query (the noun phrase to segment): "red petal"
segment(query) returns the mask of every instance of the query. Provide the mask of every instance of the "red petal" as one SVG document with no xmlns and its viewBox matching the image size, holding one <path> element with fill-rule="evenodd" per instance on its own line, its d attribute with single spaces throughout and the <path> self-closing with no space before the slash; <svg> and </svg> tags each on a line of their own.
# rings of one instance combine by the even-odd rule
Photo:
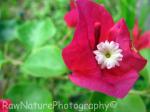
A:
<svg viewBox="0 0 150 112">
<path fill-rule="evenodd" d="M 108 69 L 104 69 L 102 72 L 104 79 L 111 83 L 115 84 L 116 83 L 117 83 L 120 78 L 123 79 L 126 77 L 124 74 L 130 71 L 134 71 L 133 70 L 138 72 L 142 69 L 143 69 L 146 64 L 147 61 L 142 57 L 138 54 L 133 51 L 128 51 L 124 53 L 123 56 L 124 56 L 122 61 L 120 62 L 120 66 L 118 67 L 113 68 L 109 70 Z"/>
<path fill-rule="evenodd" d="M 132 32 L 133 38 L 133 44 L 136 49 L 139 50 L 139 46 L 140 42 L 139 39 L 142 31 L 139 27 L 138 25 L 138 21 L 136 19 L 135 24 Z"/>
<path fill-rule="evenodd" d="M 82 87 L 105 93 L 109 95 L 121 98 L 125 96 L 131 88 L 135 82 L 138 76 L 137 77 L 137 72 L 141 70 L 144 66 L 146 62 L 143 58 L 136 53 L 131 50 L 130 37 L 130 35 L 127 27 L 124 21 L 125 20 L 120 20 L 111 30 L 109 34 L 110 27 L 113 25 L 113 19 L 111 22 L 111 15 L 109 19 L 109 15 L 102 6 L 100 6 L 90 1 L 86 0 L 77 0 L 77 5 L 79 13 L 79 18 L 78 23 L 76 29 L 75 35 L 72 42 L 63 50 L 63 57 L 66 64 L 73 73 L 70 77 L 71 80 L 76 84 Z M 93 54 L 93 49 L 95 45 L 96 41 L 94 36 L 95 32 L 95 24 L 98 25 L 97 28 L 101 25 L 101 34 L 100 41 L 105 40 L 115 41 L 116 42 L 120 44 L 120 47 L 123 51 L 123 55 L 124 57 L 122 62 L 120 62 L 120 67 L 115 67 L 114 69 L 108 70 L 100 70 L 100 66 L 97 63 L 95 58 Z M 100 9 L 103 12 L 99 12 Z M 106 19 L 101 19 L 104 17 Z"/>
<path fill-rule="evenodd" d="M 87 25 L 88 29 L 88 37 L 90 41 L 91 48 L 95 49 L 95 44 L 97 43 L 95 37 L 95 25 L 99 23 L 101 25 L 100 38 L 101 41 L 105 39 L 108 34 L 109 29 L 114 25 L 114 24 L 113 20 L 111 16 L 103 6 L 95 3 L 89 0 L 77 0 L 77 7 L 80 14 L 84 16 L 84 20 L 82 17 L 82 21 L 85 21 Z"/>
<path fill-rule="evenodd" d="M 71 27 L 75 27 L 77 23 L 78 15 L 78 13 L 75 2 L 74 0 L 70 0 L 70 6 L 71 10 L 67 13 L 66 14 L 64 18 L 65 22 L 66 22 L 67 26 Z"/>
<path fill-rule="evenodd" d="M 138 76 L 137 72 L 133 70 L 126 73 L 120 75 L 124 75 L 124 77 L 119 79 L 117 82 L 118 83 L 112 84 L 110 83 L 104 80 L 103 80 L 99 77 L 93 77 L 92 75 L 88 75 L 92 77 L 84 77 L 84 75 L 81 76 L 80 74 L 74 74 L 70 75 L 70 78 L 72 82 L 81 87 L 82 87 L 96 91 L 105 93 L 105 94 L 119 98 L 122 98 L 127 95 L 127 94 L 132 87 L 136 80 L 137 80 Z M 114 77 L 114 81 L 116 80 Z"/>
<path fill-rule="evenodd" d="M 110 75 L 108 76 L 104 76 L 108 79 L 112 79 L 110 78 L 116 76 L 122 77 L 125 77 L 122 75 L 120 76 L 120 74 L 124 74 L 125 73 L 132 70 L 135 70 L 139 72 L 142 68 L 143 69 L 146 63 L 146 60 L 137 53 L 131 49 L 130 33 L 129 32 L 124 20 L 122 20 L 124 19 L 120 20 L 117 24 L 113 26 L 109 34 L 108 39 L 110 41 L 114 41 L 118 43 L 119 43 L 120 47 L 123 50 L 122 55 L 123 53 L 123 58 L 121 62 L 120 61 L 120 66 L 109 70 L 103 70 L 109 72 Z M 112 82 L 114 82 L 115 83 L 113 79 Z M 111 83 L 111 80 L 110 81 Z"/>
<path fill-rule="evenodd" d="M 73 40 L 63 51 L 63 57 L 65 62 L 69 69 L 73 71 L 73 72 L 78 71 L 80 73 L 85 73 L 97 71 L 100 71 L 99 66 L 98 66 L 96 61 L 92 50 L 90 46 L 88 38 L 88 34 L 87 25 L 84 20 L 85 20 L 83 15 L 81 13 L 79 17 L 79 22 L 77 26 Z"/>
<path fill-rule="evenodd" d="M 75 27 L 77 23 L 78 14 L 77 9 L 71 9 L 71 11 L 70 11 L 65 15 L 64 19 L 69 27 Z"/>
<path fill-rule="evenodd" d="M 138 40 L 139 36 L 140 36 L 141 30 L 138 25 L 138 20 L 136 20 L 135 23 L 134 27 L 132 32 L 134 40 Z"/>
<path fill-rule="evenodd" d="M 122 19 L 112 27 L 109 34 L 108 38 L 105 38 L 109 40 L 109 41 L 113 41 L 119 43 L 121 49 L 123 50 L 127 50 L 131 49 L 130 34 L 126 25 L 124 19 Z"/>
<path fill-rule="evenodd" d="M 0 112 L 9 112 L 9 109 L 8 108 L 11 103 L 11 101 L 9 100 L 4 100 L 0 99 Z M 3 106 L 4 105 L 6 106 Z"/>
<path fill-rule="evenodd" d="M 124 54 L 124 56 L 123 60 L 120 65 L 121 67 L 122 65 L 122 70 L 124 67 L 124 70 L 128 71 L 126 70 L 130 69 L 133 69 L 138 71 L 138 72 L 142 70 L 146 64 L 148 62 L 141 56 L 139 56 L 141 55 L 133 51 L 129 52 L 126 53 L 128 54 Z"/>
<path fill-rule="evenodd" d="M 150 31 L 145 31 L 147 32 L 143 32 L 145 33 L 140 37 L 138 41 L 139 41 L 138 48 L 138 50 L 147 49 L 145 48 L 150 48 Z"/>
<path fill-rule="evenodd" d="M 70 0 L 70 5 L 71 9 L 75 9 L 76 7 L 75 1 L 74 0 Z"/>
</svg>

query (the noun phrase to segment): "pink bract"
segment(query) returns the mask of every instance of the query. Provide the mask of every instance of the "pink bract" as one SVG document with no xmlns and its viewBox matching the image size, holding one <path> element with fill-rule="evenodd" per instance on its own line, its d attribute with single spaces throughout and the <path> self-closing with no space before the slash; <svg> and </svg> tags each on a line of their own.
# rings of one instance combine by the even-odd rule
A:
<svg viewBox="0 0 150 112">
<path fill-rule="evenodd" d="M 75 2 L 73 1 L 75 0 L 70 0 L 70 6 L 71 10 L 65 15 L 64 19 L 66 22 L 67 26 L 71 27 L 75 27 L 77 23 L 78 15 L 78 13 Z"/>
<path fill-rule="evenodd" d="M 138 25 L 138 21 L 136 19 L 135 24 L 132 32 L 133 36 L 133 43 L 134 47 L 138 50 L 147 49 L 145 48 L 150 48 L 150 31 L 145 31 L 147 32 L 142 33 L 142 31 L 139 27 Z"/>
<path fill-rule="evenodd" d="M 0 112 L 9 112 L 8 106 L 12 103 L 11 102 L 10 100 L 6 100 L 0 99 Z"/>
<path fill-rule="evenodd" d="M 76 9 L 78 12 L 78 21 L 77 21 L 75 33 L 72 41 L 67 47 L 63 49 L 63 53 L 62 53 L 64 61 L 68 67 L 72 72 L 72 74 L 68 76 L 72 82 L 81 87 L 96 91 L 101 92 L 114 97 L 121 98 L 125 97 L 129 91 L 133 86 L 135 82 L 138 78 L 138 72 L 145 66 L 146 62 L 146 60 L 137 53 L 136 52 L 132 50 L 132 47 L 130 39 L 130 34 L 127 27 L 125 22 L 123 18 L 118 22 L 115 24 L 112 18 L 112 17 L 102 5 L 99 5 L 89 0 L 76 0 Z M 106 69 L 101 69 L 100 65 L 98 65 L 98 64 L 93 53 L 98 43 L 106 41 L 106 40 L 111 41 L 113 41 L 119 43 L 120 47 L 123 51 L 123 59 L 120 63 L 120 65 L 121 66 L 110 69 L 104 68 Z"/>
</svg>

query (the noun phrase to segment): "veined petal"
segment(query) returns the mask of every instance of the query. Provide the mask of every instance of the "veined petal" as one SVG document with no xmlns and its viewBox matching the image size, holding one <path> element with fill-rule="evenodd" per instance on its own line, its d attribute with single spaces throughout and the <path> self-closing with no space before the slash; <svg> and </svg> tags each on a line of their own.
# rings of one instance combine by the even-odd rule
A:
<svg viewBox="0 0 150 112">
<path fill-rule="evenodd" d="M 140 50 L 148 48 L 150 48 L 150 31 L 145 31 L 147 32 L 144 32 L 141 36 L 138 41 L 139 41 L 139 43 L 137 49 Z"/>
<path fill-rule="evenodd" d="M 93 75 L 88 75 L 90 76 L 92 77 L 85 77 L 85 75 L 76 74 L 76 73 L 73 74 L 68 77 L 70 78 L 72 82 L 81 87 L 82 87 L 96 91 L 104 93 L 108 95 L 113 96 L 118 98 L 122 98 L 126 96 L 129 91 L 133 86 L 138 77 L 138 75 L 136 71 L 132 70 L 126 73 L 122 74 L 119 75 L 124 75 L 124 77 L 119 79 L 119 80 L 116 81 L 118 82 L 111 84 L 113 83 L 111 83 L 106 80 L 99 77 L 93 77 L 98 75 L 91 76 Z M 115 79 L 114 80 L 115 82 Z"/>
<path fill-rule="evenodd" d="M 99 71 L 100 72 L 100 69 L 96 61 L 92 50 L 90 46 L 90 43 L 88 37 L 88 30 L 84 15 L 81 13 L 79 13 L 79 19 L 76 29 L 75 34 L 71 43 L 65 48 L 64 49 L 62 54 L 65 62 L 69 69 L 74 72 L 78 71 L 80 73 L 86 73 L 90 72 L 90 73 L 95 71 Z M 102 74 L 98 74 L 100 75 Z"/>
<path fill-rule="evenodd" d="M 138 20 L 136 20 L 134 26 L 133 31 L 132 29 L 133 40 L 138 40 L 139 37 L 141 33 L 141 30 L 138 25 Z"/>
<path fill-rule="evenodd" d="M 107 78 L 105 79 L 112 79 L 110 78 L 114 79 L 111 77 L 118 77 L 122 78 L 125 76 L 120 74 L 123 74 L 132 70 L 134 70 L 138 72 L 142 70 L 146 64 L 148 62 L 141 56 L 139 56 L 141 55 L 133 51 L 127 51 L 123 53 L 123 58 L 121 62 L 120 63 L 119 62 L 120 66 L 113 68 L 109 70 L 106 70 L 106 68 L 103 72 L 102 70 L 102 73 L 108 71 L 106 72 L 111 75 L 103 76 Z M 108 80 L 114 82 L 114 84 L 116 80 L 117 81 L 117 79 L 115 80 Z"/>
<path fill-rule="evenodd" d="M 89 0 L 77 0 L 78 20 L 74 37 L 72 41 L 63 51 L 63 57 L 65 62 L 68 67 L 72 72 L 72 75 L 69 76 L 73 83 L 82 87 L 93 90 L 97 91 L 102 92 L 108 95 L 114 96 L 118 98 L 123 98 L 128 92 L 132 87 L 138 77 L 138 72 L 145 66 L 146 62 L 146 60 L 141 57 L 138 53 L 132 50 L 132 48 L 130 38 L 130 34 L 124 20 L 122 19 L 116 24 L 114 25 L 112 18 L 103 6 L 97 4 Z M 103 63 L 101 59 L 104 58 L 100 55 L 99 57 L 93 55 L 98 53 L 99 52 L 95 51 L 95 47 L 99 42 L 105 42 L 106 40 L 106 45 L 109 45 L 109 41 L 112 47 L 113 45 L 113 49 L 121 49 L 116 52 L 121 52 L 121 54 L 120 61 L 115 64 L 119 66 L 112 67 L 109 64 L 108 68 L 112 68 L 110 69 L 108 69 L 103 66 L 101 67 L 105 69 L 102 69 L 98 64 L 99 62 L 99 64 Z M 95 29 L 96 31 L 96 36 L 100 36 L 100 38 L 98 37 L 98 43 L 97 42 L 97 38 L 95 38 Z M 104 44 L 101 45 L 96 47 L 99 48 L 104 47 Z M 116 44 L 116 46 L 114 46 L 114 41 Z M 112 48 L 108 49 L 112 50 Z M 113 59 L 112 62 L 114 61 Z"/>
<path fill-rule="evenodd" d="M 74 28 L 77 24 L 78 17 L 78 13 L 76 5 L 74 0 L 70 0 L 70 9 L 71 7 L 70 11 L 65 14 L 64 19 L 68 27 L 70 27 Z"/>
<path fill-rule="evenodd" d="M 105 70 L 103 71 L 107 71 L 108 74 L 110 74 L 112 75 L 104 76 L 106 79 L 110 79 L 115 76 L 115 77 L 118 76 L 121 78 L 125 77 L 126 76 L 122 75 L 119 74 L 123 74 L 132 70 L 134 70 L 138 72 L 142 69 L 143 69 L 146 64 L 146 60 L 139 54 L 133 50 L 132 49 L 130 38 L 130 35 L 127 27 L 124 20 L 122 18 L 118 23 L 114 25 L 110 31 L 108 38 L 109 41 L 114 41 L 118 43 L 119 43 L 119 48 L 123 50 L 122 52 L 123 56 L 122 62 L 121 60 L 119 63 L 120 66 L 114 68 L 109 70 Z M 110 80 L 108 81 L 116 83 L 115 82 L 114 80 Z"/>
<path fill-rule="evenodd" d="M 64 19 L 69 27 L 75 27 L 77 23 L 78 14 L 77 9 L 72 9 L 65 15 Z"/>
<path fill-rule="evenodd" d="M 105 8 L 101 5 L 95 3 L 90 0 L 77 0 L 77 5 L 78 11 L 80 14 L 80 15 L 82 14 L 85 18 L 85 20 L 82 19 L 82 21 L 86 21 L 88 32 L 88 36 L 92 50 L 93 49 L 95 48 L 95 44 L 97 43 L 96 40 L 97 42 L 100 38 L 100 41 L 106 40 L 105 39 L 108 34 L 109 29 L 114 25 L 114 23 L 112 17 Z M 100 37 L 96 37 L 95 39 L 95 30 L 97 30 L 97 25 L 99 24 L 100 26 L 99 32 L 100 36 L 99 34 Z M 99 39 L 96 39 L 97 38 Z"/>
<path fill-rule="evenodd" d="M 132 31 L 133 41 L 133 47 L 137 50 L 139 50 L 141 45 L 142 44 L 140 40 L 141 36 L 141 34 L 142 30 L 140 29 L 138 24 L 138 20 L 136 20 L 135 23 L 134 27 Z"/>
<path fill-rule="evenodd" d="M 76 7 L 75 0 L 70 0 L 70 7 L 71 9 L 75 9 Z"/>
<path fill-rule="evenodd" d="M 114 25 L 111 29 L 109 33 L 109 34 L 108 38 L 105 39 L 109 39 L 107 40 L 112 41 L 119 43 L 120 48 L 123 50 L 130 50 L 131 48 L 130 34 L 126 25 L 124 19 L 122 19 Z"/>
</svg>

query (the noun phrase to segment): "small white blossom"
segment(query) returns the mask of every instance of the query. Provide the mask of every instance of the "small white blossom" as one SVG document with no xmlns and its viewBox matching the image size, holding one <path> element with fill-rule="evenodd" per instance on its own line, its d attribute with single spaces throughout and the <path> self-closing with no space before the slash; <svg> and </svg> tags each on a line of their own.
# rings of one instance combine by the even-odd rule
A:
<svg viewBox="0 0 150 112">
<path fill-rule="evenodd" d="M 102 69 L 106 68 L 109 69 L 114 68 L 116 66 L 120 66 L 119 62 L 122 61 L 123 56 L 122 53 L 122 49 L 119 48 L 119 44 L 113 41 L 110 42 L 106 41 L 104 42 L 102 42 L 97 45 L 97 50 L 96 50 L 93 52 L 96 56 L 95 57 L 98 63 L 99 64 L 100 64 Z"/>
</svg>

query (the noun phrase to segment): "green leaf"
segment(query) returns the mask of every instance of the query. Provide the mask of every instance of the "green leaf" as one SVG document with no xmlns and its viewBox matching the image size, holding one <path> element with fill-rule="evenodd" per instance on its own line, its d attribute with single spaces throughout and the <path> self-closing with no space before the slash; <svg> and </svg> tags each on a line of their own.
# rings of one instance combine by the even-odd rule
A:
<svg viewBox="0 0 150 112">
<path fill-rule="evenodd" d="M 33 106 L 33 108 L 29 108 L 32 107 L 30 106 L 35 104 L 40 105 L 45 105 L 43 104 L 51 105 L 52 103 L 52 97 L 50 93 L 46 88 L 40 87 L 35 84 L 18 84 L 14 86 L 8 90 L 5 96 L 6 98 L 11 99 L 14 105 L 15 105 L 19 104 L 18 105 L 23 103 L 24 105 L 29 104 L 29 105 L 25 107 L 23 106 L 17 109 L 12 109 L 9 111 L 14 112 L 53 112 L 53 108 L 50 108 L 46 106 L 43 108 L 42 109 L 37 107 Z"/>
<path fill-rule="evenodd" d="M 56 0 L 57 5 L 58 3 L 57 7 L 58 5 L 61 9 L 61 7 L 64 8 L 64 6 L 67 6 L 62 4 L 67 4 L 68 0 Z"/>
<path fill-rule="evenodd" d="M 54 77 L 59 76 L 63 74 L 67 71 L 66 67 L 62 59 L 61 53 L 61 49 L 56 46 L 50 45 L 52 46 L 46 46 L 38 49 L 33 52 L 25 61 L 25 62 L 22 67 L 22 70 L 26 73 L 30 75 L 36 76 L 39 77 Z"/>
<path fill-rule="evenodd" d="M 9 20 L 5 21 L 7 20 L 3 21 L 0 20 L 0 42 L 3 43 L 4 42 L 14 40 L 12 39 L 16 38 L 17 35 L 16 26 L 17 25 L 15 20 Z"/>
<path fill-rule="evenodd" d="M 143 101 L 140 96 L 139 96 L 135 94 L 130 94 L 123 99 L 118 100 L 117 104 L 117 108 L 115 108 L 115 112 L 146 112 L 146 109 Z"/>
<path fill-rule="evenodd" d="M 55 27 L 52 21 L 50 20 L 52 19 L 47 19 L 43 20 L 39 20 L 29 21 L 20 26 L 18 29 L 19 38 L 18 39 L 28 48 L 35 48 L 43 45 L 44 44 L 51 38 L 55 35 L 56 31 Z"/>
<path fill-rule="evenodd" d="M 139 26 L 142 28 L 144 28 L 145 23 L 148 18 L 150 10 L 149 4 L 149 0 L 141 0 L 140 3 L 142 5 L 139 5 L 139 10 L 137 10 L 138 16 L 139 14 L 138 20 L 139 18 Z"/>
<path fill-rule="evenodd" d="M 147 81 L 149 81 L 148 77 L 149 79 L 148 74 L 143 74 L 141 75 L 140 76 L 134 85 L 134 89 L 138 90 L 142 90 L 149 89 L 149 82 Z"/>
<path fill-rule="evenodd" d="M 115 112 L 113 110 L 116 106 L 116 99 L 114 97 L 108 96 L 104 94 L 96 92 L 94 92 L 91 98 L 91 103 L 93 104 L 97 104 L 100 106 L 97 108 L 95 108 L 90 111 L 93 112 L 93 111 L 96 112 Z"/>
<path fill-rule="evenodd" d="M 150 57 L 149 59 L 150 53 L 150 49 L 143 49 L 145 50 L 141 50 L 140 53 L 146 60 L 147 58 L 147 64 L 143 70 L 141 72 L 142 76 L 146 79 L 147 79 L 147 80 L 150 86 L 150 68 L 149 70 L 150 66 Z"/>
<path fill-rule="evenodd" d="M 5 62 L 4 57 L 2 52 L 0 50 L 0 69 L 2 65 L 4 62 Z"/>
<path fill-rule="evenodd" d="M 130 29 L 132 29 L 134 25 L 135 18 L 136 4 L 137 3 L 136 0 L 120 0 L 119 2 L 119 6 L 118 10 L 120 13 L 121 19 L 122 17 L 125 18 L 127 24 Z"/>
<path fill-rule="evenodd" d="M 50 10 L 50 5 L 51 7 L 50 2 L 49 0 L 44 1 L 46 0 L 42 1 L 39 0 L 38 2 L 27 0 L 26 3 L 27 4 L 29 5 L 26 7 L 29 7 L 29 10 L 33 12 L 29 13 L 33 15 L 32 16 L 40 18 L 43 18 L 47 16 L 48 14 L 49 16 Z"/>
</svg>

